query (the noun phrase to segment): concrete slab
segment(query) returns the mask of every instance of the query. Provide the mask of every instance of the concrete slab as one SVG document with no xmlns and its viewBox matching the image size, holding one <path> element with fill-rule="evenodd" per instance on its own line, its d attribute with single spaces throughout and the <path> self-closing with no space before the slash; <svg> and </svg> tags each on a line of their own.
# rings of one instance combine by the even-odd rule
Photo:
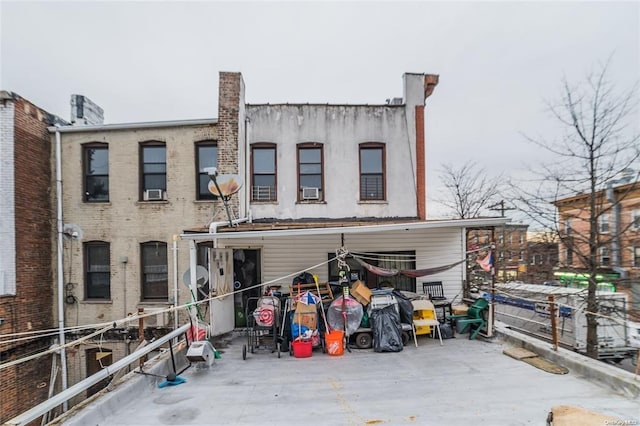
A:
<svg viewBox="0 0 640 426">
<path fill-rule="evenodd" d="M 333 358 L 316 349 L 310 358 L 295 358 L 284 352 L 279 360 L 275 354 L 266 352 L 249 354 L 245 362 L 242 358 L 243 337 L 236 337 L 224 348 L 216 346 L 222 357 L 209 368 L 191 367 L 181 374 L 187 381 L 177 386 L 158 388 L 159 378 L 136 375 L 137 385 L 128 382 L 104 399 L 100 398 L 88 404 L 78 414 L 66 416 L 62 423 L 68 425 L 358 425 L 382 424 L 503 425 L 544 424 L 553 406 L 571 405 L 621 419 L 630 424 L 640 424 L 640 401 L 574 372 L 564 375 L 549 374 L 503 354 L 506 344 L 501 340 L 469 340 L 463 337 L 445 340 L 443 346 L 429 337 L 421 336 L 418 349 L 409 344 L 399 353 L 377 353 L 370 350 L 353 350 Z"/>
<path fill-rule="evenodd" d="M 535 357 L 539 356 L 537 354 L 526 349 L 519 347 L 510 347 L 503 350 L 503 353 L 515 359 L 520 360 L 527 358 Z"/>
</svg>

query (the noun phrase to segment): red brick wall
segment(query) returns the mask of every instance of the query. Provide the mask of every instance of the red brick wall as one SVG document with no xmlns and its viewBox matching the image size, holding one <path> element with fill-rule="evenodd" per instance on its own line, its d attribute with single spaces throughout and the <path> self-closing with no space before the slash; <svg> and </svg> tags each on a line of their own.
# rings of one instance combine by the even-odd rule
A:
<svg viewBox="0 0 640 426">
<path fill-rule="evenodd" d="M 54 328 L 53 312 L 52 231 L 55 221 L 55 212 L 51 200 L 51 143 L 47 128 L 49 115 L 23 99 L 17 97 L 15 104 L 14 148 L 15 152 L 15 218 L 16 246 L 16 295 L 0 297 L 0 317 L 6 320 L 0 328 L 2 334 L 17 333 Z M 0 370 L 0 423 L 5 421 L 44 401 L 47 397 L 52 356 L 48 355 L 38 359 Z M 0 346 L 0 362 L 5 362 L 48 349 L 52 342 L 50 336 L 27 341 L 20 341 Z"/>
<path fill-rule="evenodd" d="M 240 73 L 230 72 L 220 72 L 219 79 L 218 122 L 218 133 L 219 137 L 218 146 L 218 164 L 220 173 L 238 173 L 238 141 L 242 78 Z M 239 208 L 238 197 L 231 197 L 230 202 L 232 206 L 232 210 L 237 212 Z"/>
<path fill-rule="evenodd" d="M 424 124 L 424 106 L 416 106 L 415 111 L 416 139 L 416 169 L 417 191 L 417 212 L 419 219 L 426 220 L 426 182 L 425 147 Z"/>
</svg>

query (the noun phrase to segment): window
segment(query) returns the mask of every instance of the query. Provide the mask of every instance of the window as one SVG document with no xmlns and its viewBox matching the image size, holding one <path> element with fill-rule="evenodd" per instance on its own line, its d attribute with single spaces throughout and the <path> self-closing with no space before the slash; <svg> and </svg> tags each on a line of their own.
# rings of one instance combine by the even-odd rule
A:
<svg viewBox="0 0 640 426">
<path fill-rule="evenodd" d="M 520 245 L 524 244 L 524 234 L 519 234 L 519 243 Z"/>
<path fill-rule="evenodd" d="M 298 200 L 324 200 L 323 181 L 323 148 L 321 144 L 315 143 L 298 144 Z"/>
<path fill-rule="evenodd" d="M 498 240 L 498 244 L 502 246 L 503 244 L 504 246 L 504 235 L 502 234 L 500 234 Z"/>
<path fill-rule="evenodd" d="M 609 233 L 609 217 L 607 214 L 603 214 L 598 218 L 599 228 L 599 233 Z"/>
<path fill-rule="evenodd" d="M 101 348 L 90 348 L 85 351 L 87 377 L 92 376 L 113 363 L 113 355 L 111 349 Z M 88 388 L 86 392 L 88 398 L 102 389 L 103 389 L 110 383 L 112 376 L 109 376 Z"/>
<path fill-rule="evenodd" d="M 502 250 L 499 251 L 498 259 L 501 261 L 505 260 L 504 259 L 504 251 Z"/>
<path fill-rule="evenodd" d="M 379 143 L 366 143 L 360 145 L 360 200 L 386 200 L 385 177 L 385 154 L 384 145 Z"/>
<path fill-rule="evenodd" d="M 142 179 L 142 200 L 163 199 L 163 195 L 167 188 L 166 183 L 166 145 L 156 142 L 152 142 L 141 145 Z M 157 197 L 157 191 L 160 191 L 160 197 Z"/>
<path fill-rule="evenodd" d="M 564 229 L 565 233 L 567 236 L 571 235 L 572 231 L 572 219 L 565 219 L 564 225 Z"/>
<path fill-rule="evenodd" d="M 85 202 L 109 202 L 109 153 L 107 144 L 98 143 L 83 145 L 84 196 L 83 198 Z"/>
<path fill-rule="evenodd" d="M 566 263 L 569 267 L 570 266 L 573 264 L 573 250 L 571 247 L 567 247 L 566 252 Z M 568 228 L 566 229 L 570 229 L 572 228 Z"/>
<path fill-rule="evenodd" d="M 351 282 L 356 274 L 370 289 L 386 287 L 392 287 L 397 290 L 403 291 L 416 292 L 416 279 L 400 274 L 393 276 L 381 276 L 371 273 L 353 258 L 347 257 L 346 261 L 350 268 Z M 371 265 L 382 268 L 388 269 L 411 270 L 416 268 L 415 256 L 415 251 L 393 251 L 389 252 L 376 250 L 372 250 L 376 254 L 372 254 L 366 258 L 365 262 Z M 337 261 L 333 261 L 328 263 L 328 275 L 330 284 L 337 284 L 339 281 L 339 270 Z M 335 253 L 328 253 L 328 260 L 335 259 Z"/>
<path fill-rule="evenodd" d="M 218 198 L 210 192 L 208 187 L 210 180 L 209 176 L 204 169 L 210 167 L 217 167 L 218 159 L 218 149 L 217 144 L 213 141 L 204 141 L 196 144 L 196 148 L 197 174 L 198 178 L 197 187 L 197 200 L 212 200 Z"/>
<path fill-rule="evenodd" d="M 512 261 L 513 259 L 513 252 L 509 250 L 508 252 L 507 250 L 508 261 Z"/>
<path fill-rule="evenodd" d="M 509 233 L 508 238 L 508 243 L 509 245 L 513 244 L 513 234 L 511 233 Z"/>
<path fill-rule="evenodd" d="M 85 300 L 110 300 L 110 243 L 96 241 L 84 243 L 85 265 Z"/>
<path fill-rule="evenodd" d="M 275 144 L 260 143 L 252 145 L 251 167 L 252 169 L 251 180 L 251 197 L 252 201 L 277 201 L 276 158 L 277 160 Z"/>
<path fill-rule="evenodd" d="M 600 250 L 600 265 L 603 266 L 609 266 L 610 264 L 610 251 L 608 247 L 601 247 Z"/>
<path fill-rule="evenodd" d="M 524 251 L 519 251 L 518 259 L 519 261 L 523 261 L 524 259 Z"/>
<path fill-rule="evenodd" d="M 640 229 L 640 209 L 636 209 L 631 212 L 631 227 L 636 230 Z"/>
<path fill-rule="evenodd" d="M 168 297 L 168 278 L 167 255 L 167 243 L 155 241 L 141 244 L 142 288 L 142 300 L 161 300 L 166 301 Z"/>
<path fill-rule="evenodd" d="M 640 246 L 635 246 L 637 247 L 633 247 L 633 267 L 640 267 Z"/>
</svg>

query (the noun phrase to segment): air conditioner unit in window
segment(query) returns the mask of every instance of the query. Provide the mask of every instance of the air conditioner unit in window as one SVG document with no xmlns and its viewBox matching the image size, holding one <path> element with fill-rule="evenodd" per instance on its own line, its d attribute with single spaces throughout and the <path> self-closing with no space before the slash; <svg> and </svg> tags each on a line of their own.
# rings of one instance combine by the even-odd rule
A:
<svg viewBox="0 0 640 426">
<path fill-rule="evenodd" d="M 146 189 L 144 193 L 144 200 L 147 201 L 152 201 L 163 200 L 163 195 L 164 191 L 161 189 Z"/>
<path fill-rule="evenodd" d="M 171 318 L 171 313 L 164 310 L 167 308 L 149 308 L 145 307 L 143 315 L 148 315 L 143 318 L 145 327 L 166 327 L 170 326 Z"/>
<path fill-rule="evenodd" d="M 319 198 L 319 188 L 315 187 L 303 187 L 302 190 L 302 199 L 305 200 L 318 200 Z"/>
</svg>

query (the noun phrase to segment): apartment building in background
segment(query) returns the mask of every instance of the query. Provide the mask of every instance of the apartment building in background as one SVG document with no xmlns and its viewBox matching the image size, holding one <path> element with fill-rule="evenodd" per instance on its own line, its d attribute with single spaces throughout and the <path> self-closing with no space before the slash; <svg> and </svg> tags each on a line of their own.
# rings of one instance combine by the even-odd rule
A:
<svg viewBox="0 0 640 426">
<path fill-rule="evenodd" d="M 596 193 L 597 240 L 596 261 L 599 269 L 598 284 L 601 290 L 628 292 L 633 319 L 637 321 L 640 317 L 638 313 L 640 309 L 640 183 L 627 180 L 627 182 L 615 185 L 610 185 Z M 565 273 L 564 280 L 566 285 L 581 287 L 586 287 L 587 258 L 589 253 L 588 237 L 590 228 L 589 217 L 589 194 L 579 194 L 558 200 L 554 203 L 557 209 L 561 236 L 559 252 L 560 273 Z"/>
<path fill-rule="evenodd" d="M 53 311 L 55 306 L 52 289 L 53 272 L 52 265 L 56 263 L 55 242 L 55 206 L 51 179 L 52 171 L 51 157 L 53 148 L 47 127 L 57 125 L 65 125 L 64 121 L 15 93 L 0 90 L 0 335 L 0 363 L 10 363 L 46 349 L 56 342 L 56 335 L 34 332 L 56 328 Z M 3 368 L 0 372 L 1 395 L 0 400 L 0 423 L 46 399 L 48 395 L 53 355 Z"/>
</svg>

